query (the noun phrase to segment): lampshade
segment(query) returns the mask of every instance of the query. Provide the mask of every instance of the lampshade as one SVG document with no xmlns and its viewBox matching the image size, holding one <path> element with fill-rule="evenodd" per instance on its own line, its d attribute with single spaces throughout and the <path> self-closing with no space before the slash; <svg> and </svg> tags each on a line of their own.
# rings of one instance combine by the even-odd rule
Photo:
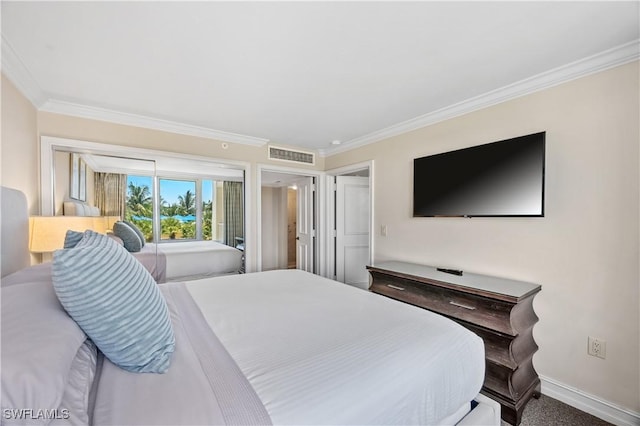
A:
<svg viewBox="0 0 640 426">
<path fill-rule="evenodd" d="M 70 230 L 82 232 L 88 229 L 103 234 L 112 229 L 114 223 L 121 218 L 117 216 L 84 217 L 82 216 L 32 216 L 29 220 L 29 250 L 34 253 L 48 253 L 64 247 L 64 241 L 67 230 Z"/>
</svg>

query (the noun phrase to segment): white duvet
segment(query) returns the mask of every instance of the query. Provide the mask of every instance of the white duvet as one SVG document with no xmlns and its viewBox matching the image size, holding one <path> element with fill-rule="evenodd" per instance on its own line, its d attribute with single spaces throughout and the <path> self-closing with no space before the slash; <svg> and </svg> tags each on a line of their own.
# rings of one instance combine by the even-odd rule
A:
<svg viewBox="0 0 640 426">
<path fill-rule="evenodd" d="M 266 408 L 274 424 L 440 424 L 477 395 L 484 380 L 484 344 L 478 336 L 442 316 L 371 293 L 300 271 L 290 270 L 231 276 L 187 282 L 186 286 L 212 329 L 248 379 Z"/>
</svg>

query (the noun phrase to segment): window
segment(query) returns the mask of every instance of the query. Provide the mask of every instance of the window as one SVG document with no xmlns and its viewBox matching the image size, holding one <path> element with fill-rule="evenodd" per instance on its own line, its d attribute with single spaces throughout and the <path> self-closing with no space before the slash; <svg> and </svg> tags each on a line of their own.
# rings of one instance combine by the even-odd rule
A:
<svg viewBox="0 0 640 426">
<path fill-rule="evenodd" d="M 202 240 L 209 240 L 218 239 L 218 237 L 214 225 L 216 222 L 214 218 L 215 214 L 213 207 L 215 198 L 214 187 L 215 189 L 215 182 L 211 180 L 202 180 Z"/>
<path fill-rule="evenodd" d="M 145 237 L 146 241 L 150 242 L 153 241 L 153 178 L 149 176 L 139 176 L 127 175 L 127 191 L 126 200 L 125 219 L 135 224 L 141 230 Z"/>
<path fill-rule="evenodd" d="M 159 184 L 160 206 L 160 240 L 177 240 L 196 239 L 197 234 L 196 223 L 197 216 L 196 187 L 196 181 L 190 180 L 160 179 Z"/>
<path fill-rule="evenodd" d="M 159 231 L 157 237 L 159 241 L 192 240 L 210 240 L 221 241 L 224 236 L 222 182 L 204 178 L 186 179 L 164 177 L 158 179 L 159 210 Z M 154 241 L 153 225 L 154 221 L 153 194 L 153 177 L 127 175 L 127 198 L 126 219 L 137 225 L 143 232 L 147 241 Z"/>
</svg>

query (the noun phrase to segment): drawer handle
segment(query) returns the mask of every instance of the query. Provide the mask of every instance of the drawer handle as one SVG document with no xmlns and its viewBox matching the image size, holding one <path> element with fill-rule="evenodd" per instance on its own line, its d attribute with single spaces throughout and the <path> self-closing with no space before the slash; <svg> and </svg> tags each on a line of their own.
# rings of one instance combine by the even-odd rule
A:
<svg viewBox="0 0 640 426">
<path fill-rule="evenodd" d="M 458 303 L 454 301 L 450 301 L 449 304 L 462 308 L 469 310 L 476 310 L 476 307 L 471 306 Z"/>
<path fill-rule="evenodd" d="M 405 288 L 397 286 L 391 284 L 387 284 L 387 287 L 397 290 L 402 291 L 406 290 L 405 289 Z"/>
</svg>

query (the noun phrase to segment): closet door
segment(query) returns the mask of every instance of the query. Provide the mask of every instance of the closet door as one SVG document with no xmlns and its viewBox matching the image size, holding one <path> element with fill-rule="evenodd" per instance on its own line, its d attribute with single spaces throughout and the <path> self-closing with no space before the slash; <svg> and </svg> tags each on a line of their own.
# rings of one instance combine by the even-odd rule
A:
<svg viewBox="0 0 640 426">
<path fill-rule="evenodd" d="M 367 289 L 369 281 L 366 267 L 369 262 L 369 232 L 370 204 L 369 177 L 336 176 L 336 277 L 338 281 L 348 284 Z"/>
</svg>

